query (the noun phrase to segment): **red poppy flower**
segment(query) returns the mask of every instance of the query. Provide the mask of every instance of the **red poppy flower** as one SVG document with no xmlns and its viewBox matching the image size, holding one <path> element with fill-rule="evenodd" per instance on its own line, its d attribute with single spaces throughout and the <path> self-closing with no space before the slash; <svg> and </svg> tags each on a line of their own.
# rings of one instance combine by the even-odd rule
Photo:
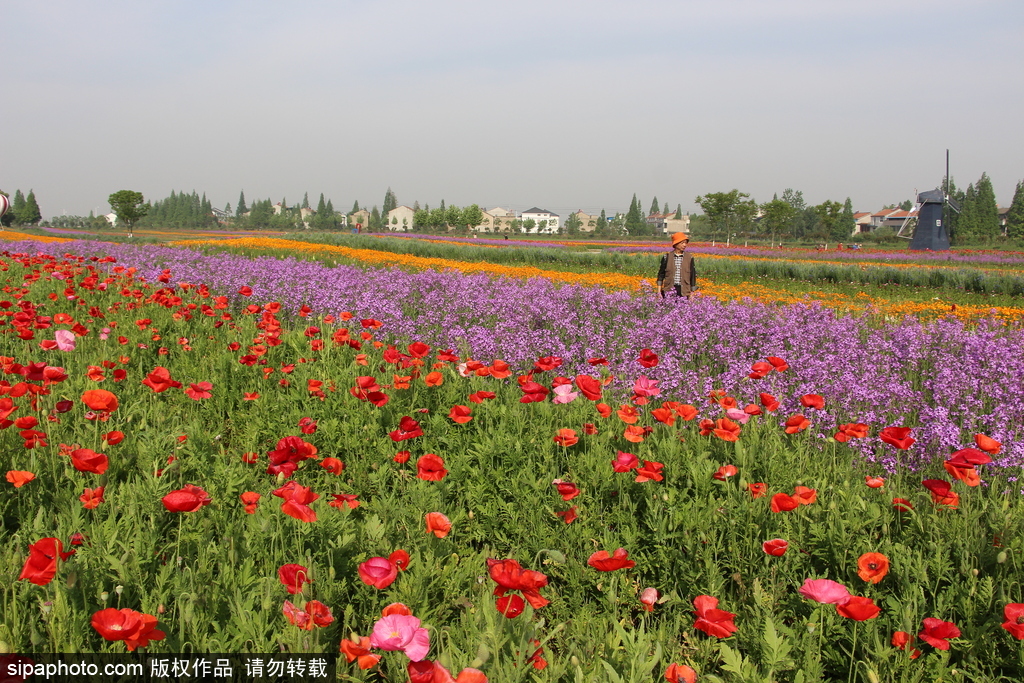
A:
<svg viewBox="0 0 1024 683">
<path fill-rule="evenodd" d="M 621 421 L 627 424 L 634 424 L 638 421 L 639 413 L 635 407 L 628 405 L 623 405 L 615 412 Z"/>
<path fill-rule="evenodd" d="M 607 419 L 611 414 L 611 409 L 609 405 L 602 403 L 598 403 L 595 407 L 601 417 Z"/>
<path fill-rule="evenodd" d="M 304 417 L 299 419 L 298 426 L 301 433 L 305 435 L 311 435 L 316 433 L 318 426 L 317 421 L 309 417 Z"/>
<path fill-rule="evenodd" d="M 6 473 L 6 480 L 16 488 L 19 488 L 36 478 L 34 473 L 27 471 L 11 470 Z"/>
<path fill-rule="evenodd" d="M 383 326 L 382 322 L 375 319 L 369 318 L 371 319 L 361 319 L 361 326 L 365 329 L 377 329 Z"/>
<path fill-rule="evenodd" d="M 18 580 L 27 580 L 34 584 L 41 586 L 49 584 L 56 575 L 58 558 L 65 561 L 77 551 L 63 552 L 63 544 L 58 538 L 48 537 L 29 545 L 29 553 Z"/>
<path fill-rule="evenodd" d="M 715 427 L 712 431 L 716 436 L 724 441 L 731 442 L 736 442 L 740 435 L 741 429 L 738 424 L 727 418 L 720 418 L 715 423 Z"/>
<path fill-rule="evenodd" d="M 522 614 L 525 608 L 525 603 L 523 598 L 517 594 L 512 594 L 508 595 L 503 595 L 496 600 L 496 609 L 504 616 L 510 619 L 515 618 Z"/>
<path fill-rule="evenodd" d="M 824 399 L 822 396 L 815 394 L 806 394 L 801 397 L 800 401 L 802 406 L 819 410 L 824 409 Z"/>
<path fill-rule="evenodd" d="M 759 483 L 749 483 L 746 488 L 750 493 L 752 498 L 756 499 L 765 496 L 767 493 L 767 487 L 765 483 L 757 482 Z"/>
<path fill-rule="evenodd" d="M 498 584 L 494 594 L 501 598 L 506 591 L 513 590 L 520 591 L 525 599 L 529 602 L 534 609 L 538 609 L 548 604 L 549 600 L 540 595 L 539 589 L 548 584 L 548 579 L 543 573 L 532 570 L 523 569 L 518 562 L 512 559 L 502 560 L 487 559 L 489 576 Z"/>
<path fill-rule="evenodd" d="M 151 388 L 154 393 L 161 393 L 171 388 L 179 388 L 183 385 L 179 382 L 171 380 L 170 371 L 166 368 L 158 366 L 146 376 L 142 383 Z"/>
<path fill-rule="evenodd" d="M 772 356 L 767 358 L 767 360 L 777 372 L 783 372 L 789 368 L 788 363 L 783 359 L 779 357 Z"/>
<path fill-rule="evenodd" d="M 281 439 L 277 442 L 275 450 L 268 452 L 269 464 L 266 473 L 276 475 L 282 472 L 287 478 L 292 475 L 303 460 L 314 458 L 319 450 L 313 445 L 296 436 L 289 436 Z"/>
<path fill-rule="evenodd" d="M 579 441 L 575 431 L 571 429 L 559 429 L 555 437 L 553 437 L 554 442 L 563 447 L 570 447 L 574 445 Z"/>
<path fill-rule="evenodd" d="M 910 501 L 902 498 L 894 498 L 892 501 L 893 507 L 898 511 L 909 511 L 913 510 L 913 506 Z"/>
<path fill-rule="evenodd" d="M 737 628 L 733 621 L 736 615 L 723 610 L 717 609 L 718 599 L 711 596 L 702 595 L 695 598 L 693 603 L 696 610 L 694 613 L 697 617 L 694 627 L 713 637 L 726 638 L 736 632 Z"/>
<path fill-rule="evenodd" d="M 496 394 L 493 392 L 480 390 L 468 396 L 469 401 L 478 404 L 482 404 L 484 400 L 496 399 Z"/>
<path fill-rule="evenodd" d="M 95 452 L 90 449 L 84 448 L 73 450 L 70 454 L 73 467 L 78 471 L 99 474 L 103 474 L 107 469 L 109 465 L 108 457 L 104 454 Z"/>
<path fill-rule="evenodd" d="M 431 453 L 427 453 L 419 458 L 417 462 L 417 478 L 426 481 L 439 481 L 444 478 L 447 473 L 443 459 L 435 454 Z"/>
<path fill-rule="evenodd" d="M 870 427 L 866 424 L 860 423 L 848 423 L 840 425 L 837 432 L 834 437 L 836 441 L 842 442 L 846 442 L 851 438 L 866 438 Z"/>
<path fill-rule="evenodd" d="M 393 461 L 400 464 L 403 464 L 409 461 L 411 455 L 410 451 L 398 451 L 393 458 Z"/>
<path fill-rule="evenodd" d="M 763 414 L 763 410 L 758 406 L 754 404 L 749 404 L 743 408 L 743 412 L 749 415 L 754 416 L 758 416 Z"/>
<path fill-rule="evenodd" d="M 909 449 L 915 441 L 910 435 L 912 430 L 906 427 L 894 427 L 890 426 L 883 429 L 879 434 L 880 439 L 885 443 L 887 443 L 901 450 Z"/>
<path fill-rule="evenodd" d="M 364 583 L 380 590 L 387 588 L 397 578 L 398 572 L 398 566 L 388 558 L 378 557 L 373 557 L 358 565 L 357 570 L 360 578 Z"/>
<path fill-rule="evenodd" d="M 320 461 L 320 466 L 332 474 L 336 475 L 340 475 L 344 468 L 344 464 L 339 459 L 332 457 L 327 457 Z"/>
<path fill-rule="evenodd" d="M 952 484 L 944 480 L 929 479 L 922 482 L 922 485 L 930 491 L 933 502 L 938 505 L 948 507 L 954 509 L 958 507 L 959 499 L 958 494 L 952 491 Z"/>
<path fill-rule="evenodd" d="M 564 501 L 568 501 L 579 495 L 581 491 L 575 484 L 560 479 L 556 479 L 551 482 L 556 488 L 559 494 Z"/>
<path fill-rule="evenodd" d="M 339 651 L 345 655 L 347 663 L 357 662 L 359 668 L 365 670 L 371 668 L 377 664 L 382 656 L 371 653 L 370 637 L 363 636 L 359 638 L 359 643 L 345 639 L 341 640 Z"/>
<path fill-rule="evenodd" d="M 462 405 L 456 405 L 452 407 L 448 416 L 452 421 L 459 424 L 463 424 L 467 423 L 473 419 L 471 415 L 471 410 L 469 407 Z"/>
<path fill-rule="evenodd" d="M 608 572 L 626 568 L 633 568 L 636 562 L 628 559 L 628 552 L 623 548 L 617 548 L 611 556 L 606 550 L 597 551 L 590 556 L 587 562 L 588 565 L 600 571 Z"/>
<path fill-rule="evenodd" d="M 738 472 L 738 470 L 734 465 L 722 465 L 713 475 L 713 479 L 721 481 L 727 481 L 729 477 L 735 476 Z"/>
<path fill-rule="evenodd" d="M 796 414 L 788 418 L 785 424 L 785 432 L 788 434 L 793 434 L 801 432 L 807 429 L 812 423 L 802 414 Z"/>
<path fill-rule="evenodd" d="M 816 490 L 803 486 L 796 486 L 792 495 L 792 497 L 799 505 L 809 505 L 816 502 Z"/>
<path fill-rule="evenodd" d="M 83 493 L 79 498 L 83 505 L 83 509 L 94 509 L 100 505 L 104 500 L 103 495 L 105 487 L 101 486 L 93 489 L 85 488 Z"/>
<path fill-rule="evenodd" d="M 398 429 L 389 433 L 390 438 L 395 442 L 399 442 L 418 437 L 424 434 L 418 422 L 409 416 L 403 416 L 400 421 Z"/>
<path fill-rule="evenodd" d="M 777 513 L 784 511 L 791 511 L 799 507 L 799 502 L 792 497 L 785 493 L 778 493 L 772 496 L 770 505 L 772 512 Z"/>
<path fill-rule="evenodd" d="M 697 673 L 692 667 L 676 663 L 672 663 L 667 668 L 664 674 L 665 680 L 669 683 L 696 683 L 697 679 Z"/>
<path fill-rule="evenodd" d="M 963 482 L 969 487 L 974 487 L 980 485 L 981 481 L 978 473 L 974 466 L 969 464 L 947 460 L 943 464 L 945 470 L 955 479 Z"/>
<path fill-rule="evenodd" d="M 614 472 L 621 473 L 628 472 L 639 467 L 639 460 L 637 456 L 631 453 L 621 451 L 617 451 L 616 459 L 612 461 L 612 464 Z"/>
<path fill-rule="evenodd" d="M 184 390 L 189 397 L 194 400 L 199 400 L 213 397 L 211 391 L 213 387 L 212 383 L 203 381 L 205 382 L 194 383 L 190 383 L 189 387 Z"/>
<path fill-rule="evenodd" d="M 547 357 L 542 357 L 537 360 L 534 367 L 534 371 L 541 372 L 552 370 L 562 365 L 564 361 L 560 358 L 555 356 L 549 356 Z"/>
<path fill-rule="evenodd" d="M 1004 614 L 1005 620 L 1000 626 L 1018 640 L 1024 640 L 1024 604 L 1020 603 L 1009 603 L 1004 608 Z"/>
<path fill-rule="evenodd" d="M 105 639 L 111 641 L 124 641 L 128 650 L 133 651 L 139 647 L 147 647 L 152 640 L 162 640 L 166 637 L 164 632 L 156 629 L 157 620 L 155 616 L 137 612 L 127 608 L 118 609 L 112 608 L 106 608 L 93 614 L 91 621 L 92 627 Z"/>
<path fill-rule="evenodd" d="M 639 443 L 643 442 L 650 428 L 646 427 L 642 427 L 635 425 L 629 425 L 624 429 L 623 438 L 628 441 L 634 443 Z"/>
<path fill-rule="evenodd" d="M 769 363 L 761 361 L 762 362 L 755 362 L 751 367 L 751 371 L 748 375 L 748 378 L 753 379 L 763 379 L 773 368 Z"/>
<path fill-rule="evenodd" d="M 188 484 L 182 489 L 170 492 L 162 498 L 162 502 L 165 508 L 171 512 L 194 512 L 211 503 L 211 499 L 207 492 L 201 488 L 192 484 Z"/>
<path fill-rule="evenodd" d="M 105 390 L 95 389 L 86 391 L 82 394 L 81 401 L 88 407 L 93 410 L 107 412 L 112 412 L 118 408 L 118 399 L 113 393 Z"/>
<path fill-rule="evenodd" d="M 865 482 L 868 487 L 873 488 L 881 488 L 884 484 L 884 478 L 880 477 L 874 477 L 869 475 L 865 477 Z"/>
<path fill-rule="evenodd" d="M 310 523 L 317 521 L 316 512 L 308 505 L 321 497 L 308 487 L 301 486 L 294 481 L 290 481 L 272 493 L 283 499 L 281 511 L 290 516 L 303 522 Z"/>
<path fill-rule="evenodd" d="M 261 496 L 258 492 L 246 491 L 239 496 L 241 501 L 244 505 L 244 509 L 247 514 L 254 514 Z"/>
<path fill-rule="evenodd" d="M 301 592 L 304 584 L 313 580 L 309 577 L 309 570 L 304 566 L 297 564 L 285 564 L 279 568 L 278 574 L 279 580 L 287 589 L 289 594 L 296 594 Z"/>
<path fill-rule="evenodd" d="M 315 627 L 327 627 L 335 620 L 329 608 L 321 602 L 314 600 L 308 601 L 302 609 L 298 609 L 291 601 L 285 600 L 282 611 L 290 623 L 304 630 L 311 630 Z"/>
<path fill-rule="evenodd" d="M 910 659 L 916 659 L 921 655 L 921 651 L 919 649 L 911 647 L 910 646 L 914 638 L 909 633 L 901 631 L 895 631 L 891 639 L 892 646 L 902 650 L 909 650 L 910 654 Z"/>
<path fill-rule="evenodd" d="M 593 358 L 589 358 L 587 361 L 591 366 L 608 365 L 608 360 L 604 357 L 595 357 Z"/>
<path fill-rule="evenodd" d="M 650 349 L 646 348 L 641 351 L 638 361 L 640 365 L 646 368 L 649 368 L 657 366 L 659 359 L 657 355 Z"/>
<path fill-rule="evenodd" d="M 585 423 L 583 426 L 583 431 L 585 435 L 594 435 L 598 434 L 598 430 L 596 426 L 592 423 Z"/>
<path fill-rule="evenodd" d="M 124 434 L 120 431 L 115 430 L 107 433 L 103 435 L 102 440 L 104 442 L 108 445 L 116 445 L 121 442 L 122 442 L 124 438 Z"/>
<path fill-rule="evenodd" d="M 766 393 L 759 393 L 759 400 L 766 410 L 770 412 L 775 412 L 778 408 L 780 404 L 778 400 L 773 395 Z"/>
<path fill-rule="evenodd" d="M 426 529 L 426 533 L 432 533 L 438 538 L 443 538 L 447 536 L 450 531 L 452 525 L 448 517 L 438 512 L 430 512 L 425 515 Z"/>
<path fill-rule="evenodd" d="M 840 604 L 836 604 L 836 609 L 837 613 L 844 617 L 857 621 L 863 621 L 876 618 L 881 612 L 880 608 L 876 606 L 871 598 L 859 596 L 851 596 L 848 600 Z"/>
<path fill-rule="evenodd" d="M 334 499 L 329 504 L 331 507 L 342 508 L 346 506 L 351 509 L 359 507 L 360 503 L 357 499 L 359 495 L 355 494 L 332 494 Z"/>
<path fill-rule="evenodd" d="M 1002 443 L 982 434 L 974 434 L 974 440 L 979 449 L 983 450 L 991 455 L 995 455 L 1000 453 Z"/>
<path fill-rule="evenodd" d="M 884 554 L 873 552 L 862 554 L 858 560 L 858 575 L 865 581 L 872 584 L 877 584 L 886 576 L 889 570 L 889 560 Z"/>
<path fill-rule="evenodd" d="M 578 518 L 578 509 L 575 505 L 569 509 L 564 511 L 556 511 L 556 515 L 561 518 L 566 524 L 570 524 Z"/>
<path fill-rule="evenodd" d="M 663 481 L 662 471 L 664 466 L 661 462 L 645 461 L 642 466 L 636 466 L 637 475 L 634 482 L 642 483 L 648 481 Z"/>
<path fill-rule="evenodd" d="M 602 391 L 600 381 L 591 376 L 582 374 L 575 377 L 575 382 L 581 393 L 588 399 L 592 401 L 600 401 L 602 397 Z"/>
<path fill-rule="evenodd" d="M 918 634 L 918 638 L 938 649 L 943 650 L 949 650 L 950 646 L 948 639 L 960 637 L 961 633 L 954 623 L 945 621 L 935 618 L 925 618 L 923 621 L 923 630 Z"/>
<path fill-rule="evenodd" d="M 788 542 L 782 539 L 773 539 L 763 543 L 762 546 L 764 552 L 771 556 L 779 557 L 784 555 L 788 549 Z"/>
</svg>

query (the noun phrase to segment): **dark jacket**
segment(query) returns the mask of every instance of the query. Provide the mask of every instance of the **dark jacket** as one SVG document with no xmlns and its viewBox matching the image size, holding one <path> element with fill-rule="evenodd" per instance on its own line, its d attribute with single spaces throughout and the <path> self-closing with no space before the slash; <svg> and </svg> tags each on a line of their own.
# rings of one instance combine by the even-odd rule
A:
<svg viewBox="0 0 1024 683">
<path fill-rule="evenodd" d="M 681 295 L 686 296 L 696 289 L 697 283 L 696 271 L 692 254 L 684 252 L 681 265 L 683 270 L 680 280 Z M 674 251 L 662 256 L 657 281 L 659 287 L 670 290 L 675 286 L 675 256 Z"/>
</svg>

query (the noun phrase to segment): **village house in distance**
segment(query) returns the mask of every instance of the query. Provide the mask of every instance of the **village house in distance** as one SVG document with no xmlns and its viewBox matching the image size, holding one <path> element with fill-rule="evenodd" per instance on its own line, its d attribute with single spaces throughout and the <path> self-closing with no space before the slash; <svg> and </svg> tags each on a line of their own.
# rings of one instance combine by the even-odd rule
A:
<svg viewBox="0 0 1024 683">
<path fill-rule="evenodd" d="M 482 220 L 478 225 L 469 227 L 471 231 L 479 233 L 542 234 L 560 234 L 566 226 L 559 215 L 539 207 L 532 207 L 520 213 L 501 207 L 482 209 Z M 647 221 L 657 234 L 670 234 L 674 232 L 685 232 L 689 231 L 690 217 L 686 215 L 679 219 L 674 218 L 674 212 L 647 216 Z M 386 229 L 393 232 L 412 232 L 414 228 L 414 209 L 403 204 L 388 212 L 386 218 Z M 570 214 L 570 220 L 575 219 L 578 233 L 593 233 L 598 227 L 600 216 L 588 214 L 582 210 Z M 364 209 L 349 215 L 349 225 L 368 225 L 370 214 Z"/>
</svg>

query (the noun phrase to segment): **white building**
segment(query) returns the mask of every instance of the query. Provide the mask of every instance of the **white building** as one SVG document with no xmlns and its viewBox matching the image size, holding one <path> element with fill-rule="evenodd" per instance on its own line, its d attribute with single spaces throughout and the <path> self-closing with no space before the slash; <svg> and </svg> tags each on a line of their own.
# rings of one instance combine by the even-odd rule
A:
<svg viewBox="0 0 1024 683">
<path fill-rule="evenodd" d="M 524 232 L 534 233 L 549 234 L 557 232 L 559 227 L 559 216 L 549 211 L 536 207 L 523 212 L 520 217 L 524 223 L 529 220 L 533 220 L 535 224 L 534 228 L 528 230 L 524 228 Z"/>
<path fill-rule="evenodd" d="M 410 207 L 402 205 L 389 211 L 386 217 L 386 229 L 393 232 L 409 232 L 413 230 L 413 226 L 414 210 Z"/>
</svg>

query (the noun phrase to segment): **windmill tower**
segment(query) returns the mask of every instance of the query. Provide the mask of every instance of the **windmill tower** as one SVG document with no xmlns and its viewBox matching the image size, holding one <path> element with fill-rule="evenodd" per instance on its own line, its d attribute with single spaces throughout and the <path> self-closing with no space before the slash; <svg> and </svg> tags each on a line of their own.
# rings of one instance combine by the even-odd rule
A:
<svg viewBox="0 0 1024 683">
<path fill-rule="evenodd" d="M 918 194 L 917 201 L 919 207 L 917 225 L 914 232 L 910 246 L 910 250 L 922 250 L 941 251 L 950 249 L 949 230 L 948 232 L 950 210 L 960 213 L 960 207 L 949 197 L 949 151 L 946 150 L 946 188 L 942 189 L 938 188 Z"/>
</svg>

